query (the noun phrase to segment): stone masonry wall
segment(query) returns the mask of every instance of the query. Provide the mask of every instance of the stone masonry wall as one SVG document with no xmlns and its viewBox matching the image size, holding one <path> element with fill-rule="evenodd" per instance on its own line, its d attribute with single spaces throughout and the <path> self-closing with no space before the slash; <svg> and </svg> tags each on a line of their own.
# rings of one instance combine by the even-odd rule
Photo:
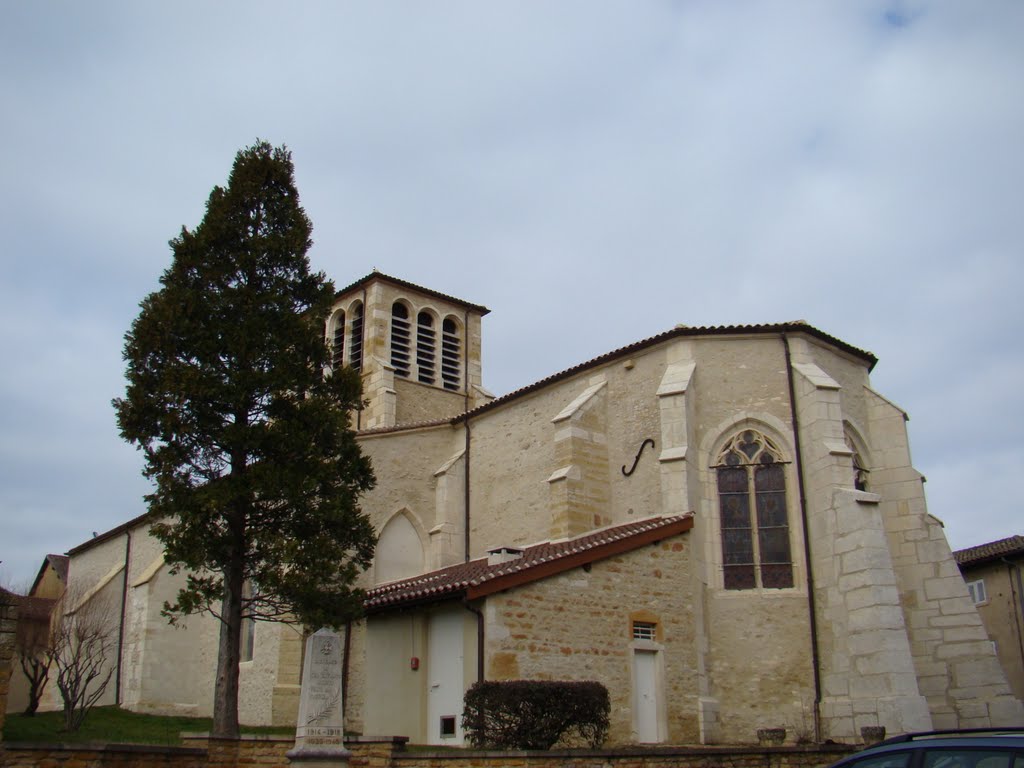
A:
<svg viewBox="0 0 1024 768">
<path fill-rule="evenodd" d="M 403 738 L 386 737 L 349 742 L 345 744 L 352 754 L 349 763 L 354 768 L 563 768 L 568 765 L 574 768 L 817 768 L 828 765 L 852 752 L 854 747 L 839 745 L 808 747 L 744 748 L 637 748 L 602 750 L 569 750 L 492 752 L 468 750 L 438 752 L 405 750 Z M 0 746 L 0 768 L 237 768 L 291 768 L 285 753 L 294 746 L 294 740 L 277 737 L 243 737 L 239 740 L 216 740 L 197 735 L 185 738 L 186 747 L 155 747 L 131 745 L 79 746 L 21 745 Z"/>
<path fill-rule="evenodd" d="M 485 612 L 486 676 L 488 680 L 529 679 L 597 680 L 607 686 L 611 697 L 611 725 L 608 744 L 622 744 L 634 740 L 633 705 L 633 654 L 638 650 L 659 653 L 661 726 L 666 742 L 695 743 L 698 739 L 693 626 L 687 538 L 685 534 L 608 560 L 593 563 L 589 569 L 576 569 L 487 599 Z M 648 622 L 657 625 L 655 641 L 633 641 L 632 621 Z"/>
<path fill-rule="evenodd" d="M 206 749 L 174 747 L 157 747 L 121 744 L 109 745 L 19 745 L 0 746 L 0 767 L 5 768 L 204 768 L 208 765 Z"/>
<path fill-rule="evenodd" d="M 801 459 L 810 512 L 808 516 L 815 590 L 815 607 L 819 620 L 819 645 L 823 693 L 821 713 L 826 736 L 849 740 L 864 726 L 883 725 L 893 732 L 928 729 L 931 724 L 927 704 L 918 689 L 893 563 L 879 506 L 880 495 L 855 490 L 851 451 L 845 440 L 844 407 L 856 398 L 843 398 L 843 387 L 812 359 L 810 344 L 795 339 L 792 345 L 795 390 L 801 435 Z"/>
<path fill-rule="evenodd" d="M 918 680 L 930 708 L 934 728 L 956 728 L 1021 725 L 1024 721 L 1021 702 L 1013 696 L 951 552 L 940 522 L 927 513 L 920 474 L 911 467 L 905 413 L 869 389 L 871 431 L 876 444 L 885 446 L 878 470 L 872 473 L 872 485 L 883 498 L 883 515 Z"/>
</svg>

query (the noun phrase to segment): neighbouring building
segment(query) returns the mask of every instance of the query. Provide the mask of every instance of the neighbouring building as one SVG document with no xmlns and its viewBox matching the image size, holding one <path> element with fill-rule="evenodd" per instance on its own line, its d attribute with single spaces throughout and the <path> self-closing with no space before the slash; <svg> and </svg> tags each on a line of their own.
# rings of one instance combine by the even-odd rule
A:
<svg viewBox="0 0 1024 768">
<path fill-rule="evenodd" d="M 931 728 L 1023 724 L 1021 704 L 1012 694 L 943 533 L 942 524 L 927 512 L 921 476 L 911 464 L 905 412 L 870 386 L 875 356 L 802 322 L 706 328 L 677 326 L 495 399 L 483 386 L 481 306 L 375 272 L 340 291 L 326 329 L 336 364 L 361 371 L 367 405 L 355 420 L 361 447 L 372 459 L 379 483 L 361 504 L 380 534 L 375 563 L 365 575 L 367 617 L 346 628 L 346 728 L 365 734 L 399 734 L 424 743 L 462 743 L 462 695 L 479 678 L 593 679 L 607 684 L 612 697 L 611 743 L 740 743 L 753 741 L 757 728 L 785 726 L 791 739 L 806 736 L 855 741 L 864 725 L 884 725 L 890 733 Z M 138 711 L 210 713 L 218 636 L 212 619 L 197 617 L 175 630 L 159 614 L 178 586 L 141 517 L 71 550 L 70 580 L 88 588 L 81 603 L 96 599 L 114 606 L 121 642 L 118 681 L 109 698 Z M 302 635 L 292 627 L 259 623 L 246 632 L 241 679 L 244 723 L 295 722 Z"/>
<path fill-rule="evenodd" d="M 14 656 L 14 644 L 20 597 L 0 587 L 0 732 L 2 732 L 8 709 L 9 686 L 12 670 L 15 663 Z"/>
<path fill-rule="evenodd" d="M 48 641 L 53 610 L 64 593 L 67 580 L 69 557 L 65 555 L 48 554 L 44 559 L 27 595 L 22 598 L 17 627 L 14 659 L 12 667 L 7 705 L 8 713 L 24 712 L 29 702 L 29 682 L 21 662 L 23 649 L 45 645 Z M 40 705 L 43 709 L 60 707 L 60 701 L 55 685 L 46 684 Z"/>
<path fill-rule="evenodd" d="M 1021 570 L 1024 565 L 1024 536 L 1016 535 L 1004 539 L 956 551 L 954 555 L 973 601 L 996 651 L 1011 688 L 1017 698 L 1024 700 L 1024 587 Z"/>
</svg>

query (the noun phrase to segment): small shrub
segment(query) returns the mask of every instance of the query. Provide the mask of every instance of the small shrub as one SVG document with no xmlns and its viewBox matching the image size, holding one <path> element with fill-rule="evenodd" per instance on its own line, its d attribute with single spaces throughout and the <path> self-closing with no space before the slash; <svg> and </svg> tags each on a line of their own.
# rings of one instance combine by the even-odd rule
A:
<svg viewBox="0 0 1024 768">
<path fill-rule="evenodd" d="M 610 700 L 606 687 L 598 682 L 534 681 L 519 680 L 515 681 L 485 681 L 474 684 L 466 693 L 462 724 L 470 743 L 479 748 L 547 750 L 561 740 L 575 736 L 596 749 L 606 738 L 609 725 Z"/>
</svg>

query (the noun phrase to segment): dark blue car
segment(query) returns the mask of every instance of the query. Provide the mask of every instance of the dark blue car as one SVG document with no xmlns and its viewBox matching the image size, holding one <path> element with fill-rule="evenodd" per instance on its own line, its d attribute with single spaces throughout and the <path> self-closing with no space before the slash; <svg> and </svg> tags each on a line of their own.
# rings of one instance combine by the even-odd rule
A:
<svg viewBox="0 0 1024 768">
<path fill-rule="evenodd" d="M 1024 768 L 1024 728 L 993 729 L 989 728 L 914 733 L 891 738 L 837 762 L 830 768 Z"/>
</svg>

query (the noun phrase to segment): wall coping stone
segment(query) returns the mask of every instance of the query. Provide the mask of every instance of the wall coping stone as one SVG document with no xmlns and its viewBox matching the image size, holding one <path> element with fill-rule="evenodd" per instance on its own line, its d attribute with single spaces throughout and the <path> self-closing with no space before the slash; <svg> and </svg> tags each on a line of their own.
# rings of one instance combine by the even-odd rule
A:
<svg viewBox="0 0 1024 768">
<path fill-rule="evenodd" d="M 4 741 L 0 746 L 8 750 L 20 751 L 89 752 L 134 753 L 142 754 L 181 755 L 204 756 L 208 750 L 197 747 L 125 743 L 95 742 L 65 743 L 19 742 Z"/>
<path fill-rule="evenodd" d="M 598 749 L 495 750 L 452 749 L 441 751 L 423 749 L 394 755 L 395 761 L 414 762 L 421 759 L 440 760 L 492 759 L 505 758 L 609 758 L 655 756 L 690 756 L 780 754 L 812 754 L 817 753 L 837 756 L 829 762 L 837 761 L 840 756 L 853 753 L 862 749 L 863 745 L 833 743 L 827 744 L 769 746 L 741 745 L 640 746 L 636 745 Z"/>
</svg>

